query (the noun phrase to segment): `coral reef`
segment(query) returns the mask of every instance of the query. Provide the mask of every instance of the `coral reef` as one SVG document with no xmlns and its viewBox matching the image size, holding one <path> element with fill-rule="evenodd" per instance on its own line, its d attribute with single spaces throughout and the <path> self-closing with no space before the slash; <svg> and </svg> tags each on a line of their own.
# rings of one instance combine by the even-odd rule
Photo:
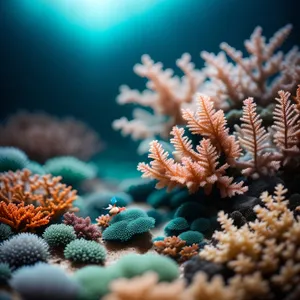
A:
<svg viewBox="0 0 300 300">
<path fill-rule="evenodd" d="M 48 159 L 57 156 L 63 156 L 67 155 L 74 156 L 83 160 L 87 160 L 101 149 L 101 144 L 98 135 L 83 122 L 70 118 L 59 119 L 50 115 L 43 113 L 38 113 L 20 112 L 10 116 L 5 124 L 1 125 L 0 129 L 1 133 L 0 141 L 0 145 L 5 146 L 14 146 L 24 151 L 29 157 L 29 158 L 42 163 Z"/>
<path fill-rule="evenodd" d="M 136 209 L 132 208 L 124 211 L 114 216 L 110 221 L 110 226 L 105 229 L 102 234 L 102 238 L 105 240 L 116 240 L 124 242 L 130 240 L 133 236 L 147 232 L 152 228 L 154 228 L 155 220 L 147 215 L 147 213 L 140 209 Z"/>
<path fill-rule="evenodd" d="M 178 236 L 180 239 L 185 241 L 188 246 L 190 246 L 194 244 L 199 244 L 204 238 L 203 234 L 197 231 L 194 231 L 190 230 L 182 233 Z"/>
<path fill-rule="evenodd" d="M 64 183 L 71 186 L 76 187 L 85 180 L 92 179 L 96 177 L 96 168 L 93 166 L 78 159 L 78 158 L 70 156 L 60 156 L 62 157 L 57 157 L 49 159 L 45 162 L 44 166 L 45 172 L 54 176 L 61 176 Z"/>
<path fill-rule="evenodd" d="M 120 104 L 132 103 L 151 108 L 153 113 L 141 108 L 136 108 L 133 112 L 134 119 L 130 121 L 124 117 L 113 122 L 113 128 L 121 131 L 123 135 L 129 135 L 135 140 L 150 140 L 157 136 L 164 138 L 168 137 L 170 129 L 176 124 L 181 124 L 183 121 L 181 114 L 181 109 L 192 102 L 194 93 L 197 91 L 204 78 L 202 73 L 194 68 L 190 55 L 186 53 L 176 62 L 178 67 L 183 71 L 184 75 L 181 79 L 173 75 L 173 70 L 169 69 L 163 70 L 163 65 L 160 63 L 156 63 L 147 55 L 142 56 L 142 64 L 135 65 L 134 70 L 139 76 L 148 78 L 147 89 L 141 93 L 136 90 L 132 90 L 126 86 L 121 86 L 119 95 L 116 101 Z M 142 143 L 138 151 L 143 154 L 145 146 Z"/>
<path fill-rule="evenodd" d="M 46 228 L 46 229 L 43 234 L 43 237 L 50 247 L 58 247 L 62 246 L 63 247 L 70 243 L 72 241 L 76 239 L 76 235 L 74 230 L 72 226 L 70 226 L 63 224 L 53 224 Z"/>
<path fill-rule="evenodd" d="M 39 263 L 33 266 L 21 268 L 14 273 L 12 279 L 10 283 L 13 288 L 21 295 L 23 300 L 41 300 L 39 299 L 51 300 L 55 299 L 60 300 L 72 300 L 77 298 L 80 291 L 80 287 L 78 283 L 74 280 L 65 274 L 63 270 L 57 266 L 53 266 L 43 263 Z"/>
<path fill-rule="evenodd" d="M 226 120 L 222 110 L 215 111 L 212 102 L 209 97 L 199 94 L 198 97 L 198 109 L 196 114 L 189 110 L 183 110 L 183 118 L 187 121 L 188 127 L 192 134 L 200 135 L 204 137 L 200 142 L 195 151 L 192 146 L 192 142 L 184 134 L 184 128 L 174 127 L 171 133 L 174 137 L 170 140 L 175 148 L 176 161 L 172 158 L 168 158 L 169 153 L 165 151 L 160 143 L 155 139 L 150 145 L 150 152 L 149 156 L 152 160 L 150 164 L 140 163 L 138 169 L 143 173 L 142 177 L 154 179 L 158 180 L 156 187 L 161 188 L 166 187 L 170 190 L 177 186 L 182 187 L 187 187 L 190 192 L 194 194 L 201 186 L 208 195 L 211 191 L 215 183 L 220 191 L 221 197 L 231 197 L 236 194 L 242 194 L 248 189 L 243 186 L 243 181 L 236 183 L 233 182 L 233 178 L 226 175 L 226 170 L 230 165 L 234 166 L 236 159 L 240 157 L 241 150 L 234 136 L 229 134 L 229 130 L 226 126 Z M 218 161 L 221 155 L 225 156 L 227 162 L 223 163 Z"/>
<path fill-rule="evenodd" d="M 22 151 L 14 147 L 0 147 L 0 172 L 14 171 L 19 170 L 26 168 L 29 163 L 29 161 L 27 155 Z"/>
<path fill-rule="evenodd" d="M 32 265 L 38 262 L 44 262 L 48 260 L 49 254 L 49 247 L 47 243 L 41 238 L 36 235 L 29 233 L 21 233 L 3 242 L 0 246 L 0 261 L 9 264 L 10 268 L 14 270 L 20 267 L 28 265 Z"/>
<path fill-rule="evenodd" d="M 245 40 L 245 47 L 249 55 L 248 57 L 243 57 L 242 51 L 238 51 L 226 43 L 222 43 L 220 47 L 223 51 L 216 55 L 202 50 L 201 57 L 206 61 L 206 67 L 204 71 L 208 79 L 202 88 L 202 92 L 212 97 L 216 108 L 221 108 L 225 110 L 242 107 L 242 101 L 249 97 L 254 97 L 260 106 L 265 107 L 271 104 L 278 90 L 284 89 L 293 91 L 300 79 L 299 65 L 300 63 L 300 54 L 297 47 L 292 48 L 285 56 L 282 51 L 277 51 L 281 46 L 290 33 L 292 26 L 287 24 L 286 26 L 277 31 L 266 43 L 266 38 L 262 35 L 262 27 L 256 27 L 249 40 Z M 235 63 L 228 62 L 226 55 Z"/>
<path fill-rule="evenodd" d="M 66 211 L 72 209 L 72 203 L 76 198 L 76 191 L 65 185 L 60 183 L 61 177 L 53 177 L 50 175 L 45 175 L 41 176 L 37 174 L 31 175 L 30 171 L 25 169 L 24 171 L 10 172 L 0 174 L 0 184 L 1 188 L 0 195 L 0 213 L 1 211 L 0 221 L 10 226 L 17 231 L 32 231 L 39 227 L 47 224 L 51 219 L 53 220 L 59 217 Z"/>
<path fill-rule="evenodd" d="M 88 217 L 84 218 L 78 217 L 73 213 L 68 212 L 64 214 L 64 218 L 63 222 L 67 225 L 71 225 L 73 227 L 78 238 L 83 238 L 87 240 L 93 240 L 97 241 L 101 236 L 101 232 L 99 230 L 97 226 L 91 223 L 91 219 Z"/>
<path fill-rule="evenodd" d="M 64 254 L 65 258 L 75 262 L 95 264 L 99 263 L 103 263 L 106 257 L 106 251 L 104 247 L 98 243 L 94 241 L 90 241 L 83 239 L 78 239 L 70 242 L 66 247 L 64 251 Z"/>
</svg>

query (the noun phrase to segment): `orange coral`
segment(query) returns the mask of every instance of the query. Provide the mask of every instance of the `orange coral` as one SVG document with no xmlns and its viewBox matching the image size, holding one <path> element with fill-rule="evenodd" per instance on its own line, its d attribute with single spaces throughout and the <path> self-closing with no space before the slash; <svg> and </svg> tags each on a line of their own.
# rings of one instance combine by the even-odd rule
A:
<svg viewBox="0 0 300 300">
<path fill-rule="evenodd" d="M 109 225 L 110 219 L 111 221 L 112 215 L 111 217 L 108 213 L 107 215 L 103 215 L 99 216 L 96 220 L 97 221 L 97 225 L 103 228 L 107 228 Z"/>
<path fill-rule="evenodd" d="M 13 222 L 11 223 L 19 225 L 13 227 L 17 230 L 21 229 L 23 231 L 27 229 L 31 229 L 32 225 L 24 225 L 24 222 L 20 220 L 20 223 L 16 223 L 13 219 L 19 215 L 17 214 L 27 213 L 27 220 L 26 224 L 30 224 L 40 218 L 44 220 L 48 218 L 54 219 L 58 217 L 68 210 L 72 209 L 72 203 L 76 198 L 77 191 L 73 190 L 60 182 L 61 177 L 53 177 L 50 175 L 39 176 L 41 175 L 31 175 L 30 170 L 23 170 L 23 171 L 0 173 L 0 202 L 3 210 L 8 207 L 10 210 L 15 212 L 14 215 L 6 214 L 6 223 Z M 34 212 L 38 215 L 37 219 L 34 219 Z M 38 226 L 45 225 L 37 222 Z"/>
<path fill-rule="evenodd" d="M 198 102 L 199 106 L 196 115 L 189 110 L 183 111 L 183 117 L 188 123 L 188 127 L 193 134 L 198 134 L 208 138 L 203 138 L 195 151 L 192 146 L 192 142 L 188 138 L 184 136 L 184 129 L 180 128 L 174 127 L 171 133 L 173 137 L 170 141 L 175 147 L 174 155 L 178 158 L 179 162 L 175 162 L 173 158 L 168 158 L 169 153 L 164 150 L 161 144 L 157 141 L 153 141 L 150 145 L 150 152 L 149 156 L 152 160 L 150 164 L 140 163 L 137 168 L 143 173 L 142 177 L 155 179 L 158 180 L 157 188 L 161 188 L 166 187 L 170 190 L 177 186 L 182 187 L 187 187 L 190 192 L 194 193 L 202 186 L 206 194 L 210 193 L 215 183 L 219 189 L 222 197 L 230 197 L 236 194 L 242 194 L 248 189 L 243 186 L 243 182 L 233 183 L 233 178 L 226 176 L 225 170 L 231 165 L 235 166 L 235 160 L 239 157 L 241 150 L 234 136 L 229 134 L 229 130 L 226 126 L 226 122 L 223 111 L 215 111 L 213 104 L 209 97 L 198 94 Z M 221 165 L 218 161 L 222 154 L 226 157 L 227 162 Z"/>
<path fill-rule="evenodd" d="M 180 262 L 184 262 L 190 259 L 194 256 L 198 254 L 199 252 L 199 246 L 196 244 L 192 244 L 194 245 L 188 246 L 183 247 L 179 254 L 180 254 L 180 258 L 179 260 Z"/>
<path fill-rule="evenodd" d="M 171 236 L 173 237 L 167 237 L 163 240 L 154 242 L 155 249 L 158 253 L 169 256 L 175 259 L 177 259 L 180 254 L 179 255 L 180 252 L 186 244 L 186 242 L 175 236 Z"/>
<path fill-rule="evenodd" d="M 32 204 L 24 206 L 24 201 L 18 204 L 10 203 L 8 204 L 1 200 L 0 205 L 0 222 L 8 225 L 17 231 L 29 231 L 33 230 L 38 227 L 48 224 L 50 220 L 50 215 L 45 215 L 42 211 L 42 207 L 35 207 Z"/>
</svg>

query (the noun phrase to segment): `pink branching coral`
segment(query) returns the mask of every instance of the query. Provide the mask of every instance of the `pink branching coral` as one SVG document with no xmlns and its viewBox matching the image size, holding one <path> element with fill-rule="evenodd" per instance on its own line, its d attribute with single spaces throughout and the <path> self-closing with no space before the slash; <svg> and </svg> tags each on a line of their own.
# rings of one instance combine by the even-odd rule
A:
<svg viewBox="0 0 300 300">
<path fill-rule="evenodd" d="M 192 147 L 192 143 L 184 134 L 184 129 L 176 127 L 174 127 L 171 133 L 173 137 L 171 141 L 175 148 L 176 161 L 172 158 L 168 158 L 169 153 L 164 150 L 161 144 L 157 141 L 153 141 L 150 146 L 150 152 L 149 156 L 152 160 L 150 164 L 140 163 L 138 169 L 143 173 L 142 177 L 155 179 L 158 180 L 157 188 L 161 188 L 166 187 L 170 190 L 176 186 L 187 187 L 192 194 L 202 187 L 207 194 L 211 192 L 213 185 L 216 184 L 220 191 L 222 197 L 230 197 L 236 194 L 242 194 L 248 189 L 243 186 L 243 182 L 233 183 L 233 178 L 226 175 L 226 170 L 230 165 L 234 166 L 236 160 L 240 155 L 241 150 L 234 136 L 229 134 L 229 130 L 226 126 L 226 120 L 222 110 L 216 111 L 210 98 L 203 95 L 198 95 L 198 109 L 195 115 L 191 110 L 183 110 L 183 118 L 187 121 L 189 129 L 192 134 L 197 134 L 204 137 L 196 148 L 196 152 Z M 221 155 L 225 156 L 227 162 L 222 164 L 218 161 Z"/>
<path fill-rule="evenodd" d="M 89 240 L 93 240 L 97 241 L 101 236 L 101 233 L 98 228 L 97 225 L 93 225 L 90 218 L 88 217 L 84 218 L 78 217 L 73 213 L 68 212 L 64 214 L 64 224 L 73 226 L 73 227 L 78 238 L 83 238 Z"/>
<path fill-rule="evenodd" d="M 50 158 L 57 156 L 64 156 L 68 155 L 77 157 L 83 160 L 87 160 L 101 149 L 101 144 L 98 135 L 83 122 L 69 118 L 59 119 L 44 113 L 36 113 L 20 112 L 10 117 L 4 125 L 0 126 L 1 135 L 0 138 L 0 145 L 5 146 L 13 146 L 23 150 L 31 159 L 41 162 L 43 162 Z"/>
<path fill-rule="evenodd" d="M 262 34 L 262 27 L 256 27 L 249 40 L 245 40 L 245 47 L 249 55 L 248 57 L 243 57 L 242 51 L 238 51 L 226 43 L 221 44 L 222 51 L 217 55 L 204 51 L 200 53 L 206 64 L 205 72 L 207 76 L 208 80 L 204 86 L 202 91 L 212 97 L 216 107 L 226 110 L 234 108 L 240 109 L 245 98 L 250 97 L 254 97 L 258 105 L 262 107 L 267 107 L 272 101 L 278 90 L 285 89 L 291 91 L 295 89 L 300 79 L 300 53 L 297 47 L 292 48 L 285 56 L 282 51 L 277 51 L 288 36 L 292 28 L 292 25 L 287 25 L 276 32 L 270 40 L 266 43 L 266 39 Z M 226 55 L 235 63 L 233 64 L 228 61 Z"/>
<path fill-rule="evenodd" d="M 299 285 L 300 279 L 300 227 L 299 218 L 295 218 L 293 212 L 288 209 L 288 202 L 285 197 L 287 190 L 281 185 L 277 185 L 273 196 L 265 192 L 260 196 L 264 206 L 257 205 L 254 209 L 257 216 L 257 220 L 244 225 L 240 228 L 233 226 L 233 220 L 229 218 L 226 214 L 220 211 L 218 220 L 221 224 L 223 231 L 215 231 L 214 238 L 219 242 L 214 246 L 206 246 L 200 254 L 202 258 L 219 263 L 225 263 L 239 275 L 235 276 L 232 280 L 237 280 L 238 276 L 242 280 L 247 276 L 253 276 L 253 274 L 259 274 L 261 284 L 264 284 L 265 288 L 258 296 L 262 297 L 268 294 L 271 295 L 273 291 L 280 291 L 284 292 L 292 290 Z"/>
<path fill-rule="evenodd" d="M 195 93 L 203 81 L 203 76 L 201 72 L 195 69 L 189 54 L 183 54 L 181 58 L 177 60 L 177 65 L 185 75 L 181 78 L 173 75 L 173 70 L 169 69 L 163 70 L 163 63 L 156 63 L 147 55 L 142 56 L 142 64 L 139 64 L 134 67 L 134 72 L 140 76 L 148 79 L 147 88 L 144 92 L 133 90 L 126 86 L 121 86 L 120 90 L 120 94 L 117 99 L 119 104 L 133 103 L 145 107 L 149 107 L 154 113 L 150 113 L 146 110 L 140 108 L 136 108 L 133 113 L 134 119 L 130 121 L 124 117 L 118 120 L 114 121 L 113 126 L 116 130 L 121 130 L 123 135 L 130 135 L 135 140 L 153 139 L 156 135 L 164 138 L 168 137 L 171 128 L 176 124 L 181 124 L 183 121 L 181 113 L 183 106 L 192 102 Z"/>
</svg>

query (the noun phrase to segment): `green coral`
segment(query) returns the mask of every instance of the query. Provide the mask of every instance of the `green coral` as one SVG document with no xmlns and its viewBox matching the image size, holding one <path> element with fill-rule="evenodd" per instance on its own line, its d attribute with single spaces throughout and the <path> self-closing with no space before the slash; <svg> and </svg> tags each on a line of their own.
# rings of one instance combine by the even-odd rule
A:
<svg viewBox="0 0 300 300">
<path fill-rule="evenodd" d="M 7 283 L 11 277 L 11 270 L 8 264 L 4 263 L 0 263 L 0 285 L 4 284 L 8 284 Z"/>
<path fill-rule="evenodd" d="M 63 224 L 54 224 L 46 228 L 46 229 L 43 234 L 43 237 L 50 247 L 56 247 L 63 246 L 63 247 L 70 243 L 72 241 L 76 239 L 76 234 L 73 227 Z"/>
<path fill-rule="evenodd" d="M 189 225 L 185 218 L 181 217 L 180 217 L 172 219 L 169 223 L 168 223 L 164 229 L 166 236 L 177 236 L 181 233 L 188 230 L 189 229 Z"/>
<path fill-rule="evenodd" d="M 128 209 L 114 216 L 110 222 L 111 225 L 103 231 L 102 239 L 107 240 L 117 240 L 123 242 L 130 240 L 134 235 L 143 233 L 148 232 L 152 227 L 154 229 L 155 221 L 152 217 L 148 217 L 147 213 L 139 209 Z"/>
<path fill-rule="evenodd" d="M 0 225 L 0 242 L 1 242 L 8 239 L 12 234 L 13 234 L 10 226 L 2 223 Z"/>
<path fill-rule="evenodd" d="M 123 257 L 118 261 L 115 267 L 121 272 L 123 277 L 130 278 L 144 274 L 145 272 L 152 271 L 158 274 L 159 281 L 172 281 L 179 276 L 179 272 L 178 265 L 171 259 L 167 257 L 150 253 L 142 255 L 136 254 L 130 254 Z"/>
<path fill-rule="evenodd" d="M 211 229 L 211 223 L 210 219 L 206 218 L 199 218 L 195 220 L 194 220 L 191 225 L 191 230 L 194 231 L 198 231 L 204 234 L 207 234 Z"/>
<path fill-rule="evenodd" d="M 148 210 L 147 213 L 148 216 L 154 218 L 155 220 L 155 225 L 156 227 L 160 225 L 165 221 L 166 217 L 159 211 L 155 209 L 150 209 L 152 210 Z"/>
<path fill-rule="evenodd" d="M 95 178 L 97 173 L 95 167 L 84 162 L 74 157 L 70 156 L 60 156 L 62 157 L 57 157 L 47 160 L 44 166 L 46 173 L 50 173 L 54 176 L 62 176 L 62 181 L 68 185 L 75 187 L 85 180 Z"/>
<path fill-rule="evenodd" d="M 178 207 L 178 208 L 176 211 L 174 216 L 177 217 L 182 217 L 186 219 L 188 223 L 190 223 L 200 217 L 206 217 L 208 213 L 206 207 L 196 202 L 187 202 Z"/>
<path fill-rule="evenodd" d="M 123 188 L 124 192 L 128 193 L 133 198 L 135 202 L 145 202 L 147 198 L 155 189 L 156 182 L 153 180 L 149 181 L 142 179 L 138 178 L 140 179 L 136 179 L 123 182 Z"/>
<path fill-rule="evenodd" d="M 197 231 L 187 231 L 185 232 L 180 234 L 179 237 L 181 239 L 185 241 L 186 241 L 186 245 L 189 246 L 193 244 L 199 244 L 204 238 L 203 234 Z"/>
<path fill-rule="evenodd" d="M 27 167 L 28 163 L 29 163 L 27 155 L 24 152 L 17 148 L 13 147 L 0 147 L 0 172 L 4 172 L 11 171 L 21 170 Z"/>
<path fill-rule="evenodd" d="M 42 165 L 37 162 L 33 161 L 30 161 L 26 167 L 28 169 L 33 173 L 31 174 L 37 174 L 42 175 L 46 174 L 46 172 Z"/>
<path fill-rule="evenodd" d="M 78 239 L 69 243 L 66 247 L 64 251 L 64 254 L 65 258 L 75 262 L 88 263 L 103 263 L 106 257 L 106 251 L 104 247 L 98 243 L 94 241 L 90 241 L 83 239 Z"/>
<path fill-rule="evenodd" d="M 98 266 L 87 266 L 75 272 L 74 277 L 75 281 L 81 285 L 82 289 L 80 295 L 79 300 L 97 300 L 109 292 L 109 285 L 111 281 L 122 276 L 118 269 L 112 266 L 106 268 Z"/>
</svg>

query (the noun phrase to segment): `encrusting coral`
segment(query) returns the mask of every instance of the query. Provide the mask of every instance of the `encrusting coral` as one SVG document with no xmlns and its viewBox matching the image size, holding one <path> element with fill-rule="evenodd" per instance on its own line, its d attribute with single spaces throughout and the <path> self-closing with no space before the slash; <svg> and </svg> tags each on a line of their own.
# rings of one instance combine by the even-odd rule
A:
<svg viewBox="0 0 300 300">
<path fill-rule="evenodd" d="M 259 105 L 263 107 L 267 107 L 276 95 L 277 91 L 283 89 L 292 91 L 296 88 L 297 84 L 300 79 L 300 54 L 297 47 L 292 48 L 285 56 L 282 51 L 277 51 L 281 46 L 290 33 L 292 26 L 288 25 L 277 31 L 267 43 L 265 38 L 262 34 L 262 27 L 256 27 L 249 40 L 245 40 L 245 47 L 249 55 L 248 57 L 243 57 L 242 51 L 238 51 L 226 43 L 221 44 L 222 51 L 217 55 L 204 51 L 200 53 L 206 64 L 204 71 L 208 80 L 202 88 L 202 92 L 212 97 L 216 107 L 226 110 L 234 108 L 238 109 L 242 107 L 242 101 L 248 97 L 254 97 Z M 233 60 L 234 64 L 228 61 L 226 55 L 227 55 Z"/>
<path fill-rule="evenodd" d="M 181 109 L 186 105 L 192 102 L 193 96 L 198 89 L 204 78 L 203 74 L 198 70 L 196 70 L 189 54 L 186 53 L 176 62 L 177 66 L 183 71 L 184 75 L 181 79 L 177 76 L 173 76 L 173 70 L 169 69 L 163 70 L 163 65 L 160 63 L 156 63 L 147 55 L 142 56 L 142 64 L 135 65 L 134 70 L 139 76 L 148 78 L 147 89 L 141 93 L 136 90 L 132 90 L 126 86 L 121 86 L 120 90 L 120 94 L 117 99 L 119 104 L 133 103 L 142 106 L 152 108 L 153 114 L 141 108 L 136 108 L 133 113 L 134 119 L 130 121 L 124 117 L 118 120 L 114 121 L 113 125 L 114 129 L 119 130 L 125 135 L 131 135 L 134 140 L 152 139 L 156 136 L 160 136 L 164 138 L 168 137 L 170 129 L 176 124 L 181 124 L 183 121 L 181 114 Z M 142 153 L 144 147 L 140 147 Z"/>
<path fill-rule="evenodd" d="M 83 160 L 87 160 L 101 149 L 101 143 L 97 133 L 91 129 L 83 122 L 70 118 L 59 119 L 44 113 L 39 113 L 19 112 L 9 118 L 6 123 L 0 126 L 1 135 L 0 138 L 0 145 L 5 146 L 14 146 L 24 151 L 30 158 L 39 162 L 44 162 L 48 159 L 57 156 L 61 156 L 68 155 L 77 157 Z"/>
<path fill-rule="evenodd" d="M 10 226 L 16 231 L 32 231 L 41 226 L 48 224 L 51 219 L 55 219 L 62 215 L 64 212 L 72 208 L 72 203 L 76 198 L 76 191 L 68 187 L 64 184 L 60 183 L 61 178 L 48 175 L 41 176 L 36 174 L 32 176 L 30 171 L 26 169 L 22 171 L 0 173 L 0 184 L 1 188 L 0 193 L 0 222 L 1 222 Z"/>
<path fill-rule="evenodd" d="M 177 186 L 182 187 L 187 187 L 191 193 L 196 192 L 200 187 L 204 188 L 206 195 L 210 193 L 215 183 L 219 189 L 222 197 L 230 197 L 236 194 L 242 194 L 248 189 L 243 186 L 243 181 L 236 183 L 233 182 L 233 178 L 226 175 L 226 170 L 230 165 L 234 166 L 241 153 L 239 145 L 234 136 L 229 134 L 229 130 L 226 126 L 226 119 L 222 110 L 215 111 L 212 102 L 209 97 L 199 94 L 198 97 L 198 109 L 196 114 L 189 110 L 183 110 L 183 118 L 187 121 L 188 127 L 192 134 L 200 135 L 204 137 L 194 151 L 191 140 L 184 136 L 184 128 L 174 127 L 171 133 L 174 137 L 170 140 L 175 148 L 176 161 L 172 158 L 168 158 L 169 153 L 165 151 L 160 143 L 156 140 L 150 143 L 150 152 L 149 156 L 152 160 L 149 165 L 144 163 L 138 164 L 138 169 L 143 173 L 142 177 L 146 178 L 150 178 L 158 180 L 156 187 L 161 188 L 166 187 L 170 190 Z M 218 161 L 221 155 L 225 156 L 226 162 L 222 164 Z"/>
<path fill-rule="evenodd" d="M 200 252 L 200 256 L 205 259 L 220 263 L 225 263 L 238 274 L 230 280 L 239 284 L 239 290 L 246 292 L 251 287 L 246 284 L 247 280 L 252 280 L 252 288 L 256 286 L 262 288 L 256 296 L 261 296 L 272 295 L 273 291 L 284 293 L 292 290 L 299 284 L 300 272 L 299 248 L 300 234 L 299 217 L 295 218 L 293 212 L 288 209 L 288 202 L 285 197 L 287 190 L 281 185 L 277 185 L 273 196 L 265 192 L 260 196 L 264 206 L 258 205 L 253 209 L 257 215 L 257 220 L 244 225 L 240 229 L 233 225 L 233 221 L 227 215 L 222 212 L 219 213 L 219 218 L 223 231 L 219 231 L 215 232 L 214 237 L 217 241 L 216 246 L 208 245 Z"/>
<path fill-rule="evenodd" d="M 73 226 L 73 227 L 78 238 L 83 238 L 87 240 L 93 240 L 97 241 L 101 236 L 101 233 L 98 228 L 97 225 L 92 224 L 91 221 L 90 217 L 83 218 L 79 217 L 78 217 L 73 213 L 68 212 L 64 214 L 64 224 Z"/>
</svg>

